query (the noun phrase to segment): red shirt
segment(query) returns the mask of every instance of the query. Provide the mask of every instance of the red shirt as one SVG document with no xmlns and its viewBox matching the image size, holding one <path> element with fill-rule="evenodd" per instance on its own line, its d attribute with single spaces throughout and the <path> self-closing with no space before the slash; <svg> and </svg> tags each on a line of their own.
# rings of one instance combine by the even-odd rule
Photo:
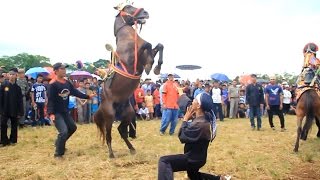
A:
<svg viewBox="0 0 320 180">
<path fill-rule="evenodd" d="M 164 107 L 167 108 L 174 109 L 178 109 L 179 107 L 177 103 L 178 102 L 179 94 L 178 89 L 174 81 L 168 81 L 164 84 L 162 98 Z"/>
<path fill-rule="evenodd" d="M 153 92 L 154 104 L 160 104 L 160 94 L 158 89 L 157 89 Z"/>
<path fill-rule="evenodd" d="M 144 102 L 144 92 L 142 88 L 138 88 L 134 91 L 134 95 L 135 97 L 136 103 L 140 103 Z"/>
</svg>

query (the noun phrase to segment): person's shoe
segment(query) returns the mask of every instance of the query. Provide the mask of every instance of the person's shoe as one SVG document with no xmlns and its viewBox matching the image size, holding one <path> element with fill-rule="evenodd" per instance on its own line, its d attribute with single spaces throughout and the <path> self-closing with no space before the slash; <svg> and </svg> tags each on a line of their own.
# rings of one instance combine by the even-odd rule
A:
<svg viewBox="0 0 320 180">
<path fill-rule="evenodd" d="M 62 160 L 63 159 L 63 155 L 56 155 L 55 153 L 54 158 L 58 160 Z"/>
<path fill-rule="evenodd" d="M 258 127 L 257 130 L 260 131 L 261 129 L 262 128 Z"/>
<path fill-rule="evenodd" d="M 287 130 L 285 128 L 281 128 L 281 132 L 283 132 Z"/>
<path fill-rule="evenodd" d="M 231 180 L 231 176 L 229 175 L 223 175 L 225 176 L 220 176 L 220 180 Z"/>
<path fill-rule="evenodd" d="M 251 127 L 251 130 L 254 131 L 255 129 L 255 127 Z"/>
<path fill-rule="evenodd" d="M 276 130 L 275 127 L 271 127 L 272 130 Z"/>
<path fill-rule="evenodd" d="M 163 136 L 164 134 L 164 133 L 160 131 L 160 136 Z"/>
</svg>

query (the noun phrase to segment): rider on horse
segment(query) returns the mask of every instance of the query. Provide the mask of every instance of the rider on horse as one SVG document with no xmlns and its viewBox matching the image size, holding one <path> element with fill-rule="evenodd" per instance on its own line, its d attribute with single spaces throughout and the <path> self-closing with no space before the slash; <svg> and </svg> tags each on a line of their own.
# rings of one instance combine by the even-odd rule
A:
<svg viewBox="0 0 320 180">
<path fill-rule="evenodd" d="M 302 86 L 313 86 L 315 82 L 318 84 L 318 75 L 320 75 L 320 68 L 318 68 L 320 64 L 320 60 L 317 58 L 316 57 L 316 53 L 318 50 L 318 46 L 314 43 L 307 43 L 303 49 L 304 57 L 304 62 L 302 71 L 300 75 L 297 80 L 297 85 L 301 87 Z"/>
</svg>

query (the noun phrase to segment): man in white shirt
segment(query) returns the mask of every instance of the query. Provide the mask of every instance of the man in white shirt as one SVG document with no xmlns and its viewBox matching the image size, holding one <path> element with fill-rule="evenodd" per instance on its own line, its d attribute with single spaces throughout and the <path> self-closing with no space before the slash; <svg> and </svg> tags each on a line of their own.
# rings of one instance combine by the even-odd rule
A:
<svg viewBox="0 0 320 180">
<path fill-rule="evenodd" d="M 223 121 L 224 117 L 222 110 L 222 102 L 223 104 L 222 96 L 222 92 L 219 86 L 219 81 L 215 81 L 213 85 L 212 92 L 212 97 L 214 105 L 214 112 L 217 117 L 219 117 L 220 121 Z"/>
<path fill-rule="evenodd" d="M 289 89 L 290 88 L 289 85 L 285 84 L 287 85 L 284 85 L 283 96 L 283 113 L 286 114 L 288 113 L 290 109 L 291 99 L 292 95 Z"/>
</svg>

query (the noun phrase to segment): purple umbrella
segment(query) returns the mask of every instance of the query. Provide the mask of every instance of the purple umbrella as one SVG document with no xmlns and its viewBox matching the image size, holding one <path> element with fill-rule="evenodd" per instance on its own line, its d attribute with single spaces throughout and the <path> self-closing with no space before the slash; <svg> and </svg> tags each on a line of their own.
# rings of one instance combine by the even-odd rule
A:
<svg viewBox="0 0 320 180">
<path fill-rule="evenodd" d="M 92 75 L 89 73 L 90 72 L 77 70 L 75 71 L 70 74 L 70 78 L 73 80 L 80 80 L 84 78 L 92 78 Z"/>
</svg>

